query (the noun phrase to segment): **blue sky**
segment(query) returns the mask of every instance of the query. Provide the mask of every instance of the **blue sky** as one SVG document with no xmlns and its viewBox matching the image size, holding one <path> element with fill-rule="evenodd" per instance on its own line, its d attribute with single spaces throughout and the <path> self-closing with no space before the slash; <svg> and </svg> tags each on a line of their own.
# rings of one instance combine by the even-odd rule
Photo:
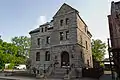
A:
<svg viewBox="0 0 120 80">
<path fill-rule="evenodd" d="M 107 40 L 107 39 L 109 36 L 108 26 L 107 15 L 110 14 L 110 8 L 111 0 L 0 0 L 0 35 L 1 35 L 3 40 L 9 42 L 10 42 L 12 37 L 17 36 L 28 36 L 29 31 L 37 27 L 41 24 L 47 21 L 50 21 L 54 15 L 63 3 L 66 3 L 77 9 L 79 11 L 80 15 L 86 23 L 88 26 L 88 27 L 92 34 L 94 39 L 100 39 L 104 41 L 105 43 Z M 117 1 L 119 0 L 115 0 L 113 1 Z"/>
</svg>

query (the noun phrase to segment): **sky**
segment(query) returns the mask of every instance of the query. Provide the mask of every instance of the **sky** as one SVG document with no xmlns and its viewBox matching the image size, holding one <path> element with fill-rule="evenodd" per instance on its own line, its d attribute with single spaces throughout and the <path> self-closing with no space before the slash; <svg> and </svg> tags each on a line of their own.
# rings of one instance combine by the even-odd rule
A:
<svg viewBox="0 0 120 80">
<path fill-rule="evenodd" d="M 109 16 L 110 12 L 111 1 L 119 1 L 117 0 L 0 0 L 0 35 L 2 36 L 1 38 L 5 41 L 10 42 L 12 37 L 19 36 L 30 36 L 29 33 L 32 30 L 36 28 L 41 24 L 46 23 L 44 22 L 49 22 L 58 10 L 63 3 L 67 3 L 68 4 L 79 11 L 79 13 L 82 18 L 88 26 L 88 28 L 92 34 L 94 36 L 91 38 L 96 39 L 101 39 L 102 41 L 107 43 L 107 39 L 109 36 L 109 32 L 107 16 L 108 14 Z"/>
</svg>

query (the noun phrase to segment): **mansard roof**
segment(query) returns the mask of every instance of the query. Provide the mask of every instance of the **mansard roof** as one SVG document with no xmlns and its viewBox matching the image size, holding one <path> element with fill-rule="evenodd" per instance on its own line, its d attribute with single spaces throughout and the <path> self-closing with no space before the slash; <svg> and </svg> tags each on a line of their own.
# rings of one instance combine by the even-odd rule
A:
<svg viewBox="0 0 120 80">
<path fill-rule="evenodd" d="M 38 28 L 35 29 L 29 32 L 29 34 L 36 33 L 36 32 L 40 32 L 40 29 Z"/>
</svg>

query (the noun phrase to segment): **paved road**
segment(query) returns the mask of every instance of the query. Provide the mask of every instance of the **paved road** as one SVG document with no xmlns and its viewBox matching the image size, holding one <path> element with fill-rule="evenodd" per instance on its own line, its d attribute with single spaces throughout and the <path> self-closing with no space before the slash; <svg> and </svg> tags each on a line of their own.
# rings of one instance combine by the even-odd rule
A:
<svg viewBox="0 0 120 80">
<path fill-rule="evenodd" d="M 39 79 L 26 77 L 21 77 L 9 76 L 5 77 L 7 76 L 0 76 L 1 79 L 0 80 L 2 79 L 2 80 L 6 79 L 19 80 L 64 80 L 62 79 Z M 73 80 L 99 80 L 97 79 L 85 78 L 82 78 L 78 79 L 70 79 Z"/>
<path fill-rule="evenodd" d="M 7 80 L 7 79 L 11 80 L 9 79 L 14 80 L 64 80 L 62 79 L 37 79 L 33 77 L 28 77 L 16 76 L 4 76 L 4 73 L 0 73 L 0 80 Z M 82 78 L 78 79 L 70 79 L 73 80 L 99 80 L 97 79 L 85 78 Z"/>
<path fill-rule="evenodd" d="M 112 76 L 109 74 L 105 74 L 103 75 L 98 79 L 101 80 L 112 80 Z"/>
<path fill-rule="evenodd" d="M 111 71 L 104 71 L 104 74 L 98 79 L 101 80 L 112 80 L 112 78 Z"/>
</svg>

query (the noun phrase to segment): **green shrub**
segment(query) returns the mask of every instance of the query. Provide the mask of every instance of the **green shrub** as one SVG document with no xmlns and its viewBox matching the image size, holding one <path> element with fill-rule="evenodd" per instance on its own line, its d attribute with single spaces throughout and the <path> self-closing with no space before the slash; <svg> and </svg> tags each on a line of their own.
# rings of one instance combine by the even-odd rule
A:
<svg viewBox="0 0 120 80">
<path fill-rule="evenodd" d="M 10 65 L 8 65 L 8 69 L 13 69 L 15 65 L 14 63 L 10 63 Z"/>
</svg>

